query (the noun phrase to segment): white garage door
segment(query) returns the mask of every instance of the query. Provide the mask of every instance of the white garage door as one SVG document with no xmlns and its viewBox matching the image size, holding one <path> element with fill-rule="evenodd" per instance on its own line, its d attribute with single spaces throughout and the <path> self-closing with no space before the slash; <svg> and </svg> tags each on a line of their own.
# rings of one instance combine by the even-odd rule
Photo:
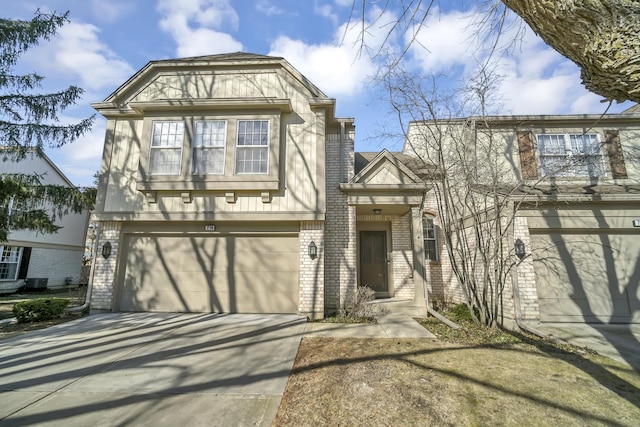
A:
<svg viewBox="0 0 640 427">
<path fill-rule="evenodd" d="M 193 237 L 130 235 L 125 242 L 126 270 L 119 298 L 121 311 L 188 312 L 266 313 L 296 313 L 298 306 L 298 238 L 290 236 L 197 236 Z"/>
<path fill-rule="evenodd" d="M 640 322 L 640 233 L 620 234 L 594 233 L 589 234 L 573 233 L 531 234 L 534 251 L 534 265 L 537 283 L 541 317 L 541 321 L 626 323 L 631 322 Z"/>
</svg>

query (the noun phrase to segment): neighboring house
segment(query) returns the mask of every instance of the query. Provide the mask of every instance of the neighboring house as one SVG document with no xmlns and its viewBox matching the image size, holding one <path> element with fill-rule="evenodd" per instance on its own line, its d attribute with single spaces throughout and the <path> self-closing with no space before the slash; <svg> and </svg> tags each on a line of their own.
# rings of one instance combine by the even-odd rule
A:
<svg viewBox="0 0 640 427">
<path fill-rule="evenodd" d="M 423 315 L 430 299 L 461 300 L 460 290 L 453 279 L 439 228 L 438 208 L 430 194 L 438 172 L 407 149 L 402 153 L 354 153 L 354 118 L 335 118 L 335 103 L 282 58 L 237 53 L 150 62 L 101 103 L 92 104 L 108 120 L 95 215 L 98 254 L 93 275 L 92 311 L 296 313 L 316 319 L 336 309 L 341 299 L 358 285 L 366 285 L 399 309 Z M 599 178 L 608 191 L 599 192 L 599 186 L 577 191 L 562 207 L 548 192 L 534 198 L 518 219 L 514 237 L 536 250 L 552 250 L 561 261 L 553 266 L 536 264 L 536 255 L 525 258 L 516 271 L 522 317 L 532 319 L 630 321 L 637 308 L 639 228 L 633 228 L 631 219 L 640 219 L 638 170 L 627 165 L 624 179 L 606 160 L 621 153 L 617 151 L 600 155 L 605 168 Z M 584 116 L 558 117 L 497 118 L 506 140 L 510 140 L 518 157 L 517 136 L 525 139 L 533 147 L 539 134 L 560 134 L 549 138 L 559 142 L 598 118 Z M 619 151 L 639 127 L 640 114 L 604 116 L 591 132 L 604 141 L 608 137 Z M 588 239 L 609 239 L 600 256 L 594 248 L 579 276 L 587 303 L 567 287 L 576 276 L 565 255 L 596 245 Z M 552 154 L 543 151 L 529 155 L 524 173 L 542 173 Z M 505 303 L 505 317 L 515 317 L 513 301 Z M 619 307 L 623 292 L 630 309 L 623 313 Z M 610 281 L 614 280 L 619 293 L 610 296 Z M 545 207 L 548 197 L 554 200 L 553 210 Z M 599 298 L 610 298 L 609 309 Z M 537 146 L 549 146 L 543 136 Z"/>
<path fill-rule="evenodd" d="M 84 237 L 88 222 L 88 211 L 80 214 L 70 213 L 56 220 L 55 224 L 61 227 L 57 233 L 46 234 L 23 230 L 10 232 L 6 243 L 0 245 L 0 292 L 13 292 L 26 284 L 30 287 L 39 288 L 52 288 L 63 287 L 69 282 L 78 283 L 84 250 Z M 43 184 L 73 187 L 73 185 L 45 154 L 41 157 L 30 156 L 18 162 L 8 161 L 0 162 L 0 173 L 32 173 L 40 175 Z M 20 209 L 10 201 L 8 209 Z"/>
<path fill-rule="evenodd" d="M 475 117 L 453 120 L 443 127 L 449 135 L 464 135 L 464 128 L 472 140 L 491 138 L 501 160 L 491 167 L 503 167 L 500 182 L 511 184 L 505 188 L 513 202 L 520 204 L 506 246 L 512 248 L 517 240 L 523 243 L 527 255 L 521 260 L 514 259 L 513 274 L 503 293 L 504 318 L 553 322 L 638 323 L 640 319 L 640 114 L 635 106 L 621 114 Z M 435 275 L 446 279 L 439 290 L 433 281 L 430 297 L 461 301 L 459 291 L 450 271 L 449 261 L 445 258 L 435 268 Z M 421 143 L 422 128 L 432 126 L 434 122 L 412 122 L 404 150 L 405 154 L 427 156 Z M 477 176 L 477 189 L 481 191 L 484 176 Z M 435 203 L 428 192 L 426 205 Z"/>
</svg>

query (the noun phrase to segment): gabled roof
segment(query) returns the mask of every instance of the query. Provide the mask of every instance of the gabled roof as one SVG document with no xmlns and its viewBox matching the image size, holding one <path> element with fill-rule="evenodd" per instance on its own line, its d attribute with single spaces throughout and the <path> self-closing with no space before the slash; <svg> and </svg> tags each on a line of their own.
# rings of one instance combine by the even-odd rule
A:
<svg viewBox="0 0 640 427">
<path fill-rule="evenodd" d="M 623 111 L 622 110 L 622 114 L 633 114 L 640 113 L 640 104 L 634 104 L 634 105 Z"/>
<path fill-rule="evenodd" d="M 435 165 L 429 164 L 414 156 L 398 152 L 390 152 L 385 149 L 381 152 L 355 152 L 355 174 L 358 175 L 362 170 L 373 162 L 381 153 L 386 152 L 396 161 L 400 163 L 421 180 L 431 180 L 436 178 L 437 174 L 437 169 Z"/>
<path fill-rule="evenodd" d="M 104 106 L 105 104 L 114 102 L 120 98 L 139 82 L 144 80 L 148 76 L 160 70 L 175 69 L 198 66 L 214 69 L 216 68 L 236 66 L 239 70 L 244 67 L 267 66 L 280 67 L 287 71 L 290 75 L 309 91 L 314 99 L 332 100 L 283 58 L 243 52 L 229 53 L 150 61 L 145 66 L 132 76 L 105 99 L 103 103 L 96 103 L 95 106 Z"/>
<path fill-rule="evenodd" d="M 251 53 L 238 51 L 238 52 L 207 55 L 188 57 L 183 58 L 152 61 L 156 63 L 165 62 L 182 61 L 186 62 L 193 61 L 213 61 L 217 62 L 230 61 L 254 61 L 265 60 L 269 61 L 274 60 L 281 60 L 285 58 L 280 57 L 270 56 Z"/>
<path fill-rule="evenodd" d="M 362 166 L 356 174 L 350 181 L 351 184 L 367 184 L 371 185 L 392 184 L 397 185 L 410 184 L 422 184 L 424 181 L 413 172 L 393 154 L 384 148 L 382 151 L 377 154 L 366 163 L 367 158 L 373 153 L 356 153 L 356 163 Z"/>
<path fill-rule="evenodd" d="M 32 159 L 41 160 L 45 164 L 49 166 L 59 177 L 63 182 L 71 188 L 76 188 L 76 187 L 48 156 L 43 152 L 36 154 L 34 149 L 29 157 Z M 9 150 L 11 149 L 5 146 L 0 146 L 0 155 L 5 150 Z M 9 159 L 5 160 L 15 165 L 16 164 L 20 163 L 20 161 L 14 161 Z M 31 171 L 20 171 L 23 172 L 28 173 Z M 14 173 L 13 171 L 8 173 Z"/>
</svg>

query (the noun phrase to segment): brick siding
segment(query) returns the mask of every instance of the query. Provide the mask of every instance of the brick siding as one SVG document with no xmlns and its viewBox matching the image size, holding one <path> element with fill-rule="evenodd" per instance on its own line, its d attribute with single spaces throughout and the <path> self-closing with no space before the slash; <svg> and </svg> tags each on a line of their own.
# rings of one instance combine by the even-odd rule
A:
<svg viewBox="0 0 640 427">
<path fill-rule="evenodd" d="M 95 265 L 92 283 L 92 292 L 90 306 L 91 310 L 106 310 L 111 311 L 114 303 L 113 301 L 115 280 L 116 267 L 121 237 L 121 222 L 100 222 L 98 225 L 99 229 L 98 236 L 97 253 L 95 257 Z M 101 248 L 106 241 L 110 242 L 112 248 L 110 257 L 106 259 L 101 255 Z"/>
<path fill-rule="evenodd" d="M 347 196 L 338 188 L 343 176 L 347 182 L 354 174 L 354 142 L 352 133 L 348 133 L 344 145 L 344 150 L 340 154 L 340 134 L 326 134 L 326 191 L 327 209 L 325 227 L 325 284 L 324 291 L 325 311 L 330 312 L 336 310 L 340 301 L 349 290 L 356 290 L 356 217 L 355 206 L 349 206 Z"/>
<path fill-rule="evenodd" d="M 304 221 L 300 223 L 299 245 L 300 261 L 299 284 L 299 314 L 314 319 L 322 318 L 324 313 L 324 256 L 325 250 L 324 233 L 324 222 L 320 221 Z M 317 248 L 318 256 L 312 260 L 308 253 L 309 244 L 313 241 Z"/>
</svg>

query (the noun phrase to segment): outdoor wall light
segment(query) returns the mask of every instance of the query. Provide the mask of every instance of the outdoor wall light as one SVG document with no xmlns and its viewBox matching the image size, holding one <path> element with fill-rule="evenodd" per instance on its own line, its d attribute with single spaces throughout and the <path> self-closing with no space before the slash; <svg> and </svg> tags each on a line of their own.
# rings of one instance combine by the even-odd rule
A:
<svg viewBox="0 0 640 427">
<path fill-rule="evenodd" d="M 102 256 L 106 259 L 111 255 L 111 251 L 112 247 L 110 241 L 109 243 L 108 241 L 104 243 L 102 247 Z"/>
<path fill-rule="evenodd" d="M 380 215 L 382 210 L 383 209 L 378 208 L 374 208 L 376 209 L 373 209 L 374 214 L 376 215 Z"/>
<path fill-rule="evenodd" d="M 311 259 L 315 259 L 317 256 L 317 248 L 316 244 L 312 241 L 311 241 L 308 247 L 308 254 Z"/>
<path fill-rule="evenodd" d="M 516 239 L 514 246 L 515 254 L 521 261 L 525 256 L 526 254 L 526 249 L 525 244 L 520 238 Z"/>
</svg>

